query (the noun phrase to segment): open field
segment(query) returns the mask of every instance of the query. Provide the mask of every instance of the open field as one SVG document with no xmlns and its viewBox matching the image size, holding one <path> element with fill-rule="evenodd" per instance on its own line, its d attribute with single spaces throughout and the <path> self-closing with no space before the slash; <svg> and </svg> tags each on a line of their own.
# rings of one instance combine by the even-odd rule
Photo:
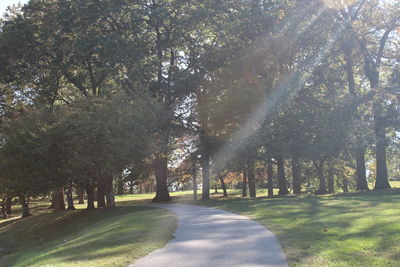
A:
<svg viewBox="0 0 400 267">
<path fill-rule="evenodd" d="M 116 201 L 119 206 L 134 206 L 150 204 L 156 193 L 145 193 L 143 194 L 134 194 L 116 195 Z M 42 214 L 52 212 L 49 209 L 50 203 L 49 199 L 38 199 L 34 200 L 31 200 L 30 205 L 31 210 L 35 214 Z M 182 191 L 172 192 L 169 194 L 173 197 L 174 201 L 189 201 L 193 199 L 193 195 L 192 191 L 188 190 L 189 191 Z M 228 189 L 228 200 L 233 199 L 241 199 L 241 189 Z M 17 203 L 13 207 L 13 215 L 8 220 L 13 220 L 19 217 L 21 212 L 21 207 Z M 210 195 L 211 199 L 220 198 L 222 193 L 222 189 L 218 189 L 218 194 L 214 193 L 214 189 L 212 189 Z M 267 196 L 267 189 L 257 189 L 257 197 L 263 197 Z M 392 188 L 400 188 L 400 181 L 390 181 Z M 79 204 L 75 203 L 75 209 L 85 209 L 87 204 Z M 198 198 L 201 199 L 201 190 L 198 190 Z M 274 189 L 274 195 L 278 195 L 278 189 Z M 369 186 L 372 188 L 372 185 Z"/>
</svg>

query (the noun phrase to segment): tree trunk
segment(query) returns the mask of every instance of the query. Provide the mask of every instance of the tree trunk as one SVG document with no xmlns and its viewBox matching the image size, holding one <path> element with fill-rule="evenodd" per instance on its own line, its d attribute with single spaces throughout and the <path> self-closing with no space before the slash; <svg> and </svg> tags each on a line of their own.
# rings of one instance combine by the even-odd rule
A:
<svg viewBox="0 0 400 267">
<path fill-rule="evenodd" d="M 55 211 L 64 211 L 65 209 L 65 201 L 64 192 L 63 188 L 59 188 L 53 192 L 52 199 L 52 205 Z"/>
<path fill-rule="evenodd" d="M 279 156 L 275 159 L 277 159 L 277 164 L 278 180 L 279 190 L 278 195 L 287 195 L 289 192 L 287 187 L 287 183 L 285 175 L 284 164 L 284 158 L 281 156 Z"/>
<path fill-rule="evenodd" d="M 195 156 L 192 156 L 192 176 L 193 192 L 193 199 L 196 200 L 198 199 L 197 184 L 197 175 L 196 160 Z"/>
<path fill-rule="evenodd" d="M 115 195 L 113 189 L 113 180 L 112 176 L 109 176 L 106 181 L 106 187 L 105 185 L 106 191 L 106 200 L 107 208 L 112 208 L 116 207 L 115 199 Z"/>
<path fill-rule="evenodd" d="M 357 95 L 356 90 L 356 86 L 354 78 L 354 74 L 353 67 L 354 66 L 352 57 L 353 45 L 352 43 L 347 43 L 346 45 L 342 47 L 343 51 L 345 55 L 344 60 L 345 58 L 345 67 L 344 65 L 347 74 L 347 78 L 349 93 L 355 96 Z"/>
<path fill-rule="evenodd" d="M 98 208 L 102 208 L 106 207 L 105 197 L 105 193 L 104 182 L 102 181 L 103 182 L 99 182 L 97 188 L 97 206 Z"/>
<path fill-rule="evenodd" d="M 3 198 L 1 204 L 1 209 L 2 219 L 7 219 L 6 207 L 5 206 L 6 198 Z"/>
<path fill-rule="evenodd" d="M 168 202 L 172 199 L 169 194 L 168 189 L 167 181 L 168 171 L 168 163 L 167 156 L 165 155 L 157 155 L 154 164 L 156 180 L 157 189 L 156 191 L 156 195 L 153 199 L 152 202 Z"/>
<path fill-rule="evenodd" d="M 320 185 L 319 183 L 319 188 L 316 192 L 316 194 L 327 194 L 326 183 L 323 170 L 324 160 L 319 160 L 318 162 L 314 162 L 315 167 L 317 171 L 317 174 L 319 179 Z"/>
<path fill-rule="evenodd" d="M 344 178 L 343 181 L 343 192 L 346 193 L 348 192 L 348 180 Z"/>
<path fill-rule="evenodd" d="M 329 166 L 328 173 L 328 192 L 330 193 L 334 193 L 335 189 L 334 191 L 334 171 L 333 166 Z"/>
<path fill-rule="evenodd" d="M 268 193 L 268 197 L 273 197 L 274 193 L 273 192 L 273 166 L 271 161 L 269 158 L 267 165 L 267 183 Z"/>
<path fill-rule="evenodd" d="M 133 186 L 134 186 L 133 182 L 130 182 L 129 185 L 129 194 L 133 194 Z"/>
<path fill-rule="evenodd" d="M 250 156 L 248 160 L 248 175 L 249 193 L 251 198 L 255 198 L 256 196 L 255 179 L 255 169 L 254 171 L 255 166 L 255 162 L 254 157 Z"/>
<path fill-rule="evenodd" d="M 87 208 L 88 210 L 93 209 L 95 208 L 94 201 L 94 186 L 90 184 L 85 187 L 85 188 L 87 196 Z"/>
<path fill-rule="evenodd" d="M 124 182 L 122 177 L 120 177 L 118 178 L 117 189 L 117 195 L 123 195 L 124 193 Z"/>
<path fill-rule="evenodd" d="M 219 181 L 220 179 L 221 186 L 223 190 L 223 195 L 224 197 L 228 197 L 226 185 L 224 181 L 224 177 L 223 176 L 219 176 Z"/>
<path fill-rule="evenodd" d="M 98 193 L 99 195 L 98 190 L 98 189 L 94 187 L 93 198 L 94 196 L 94 201 L 97 202 L 98 198 Z"/>
<path fill-rule="evenodd" d="M 369 190 L 369 189 L 367 181 L 365 163 L 365 153 L 364 149 L 361 149 L 357 151 L 356 160 L 356 190 L 358 191 L 365 190 Z"/>
<path fill-rule="evenodd" d="M 375 126 L 376 146 L 376 181 L 374 190 L 391 188 L 388 179 L 387 167 L 386 152 L 386 130 L 383 124 L 382 119 L 379 115 L 376 115 L 374 119 Z"/>
<path fill-rule="evenodd" d="M 369 190 L 366 176 L 365 159 L 365 151 L 360 145 L 356 152 L 356 191 L 365 190 Z M 348 85 L 350 94 L 351 94 L 355 97 L 357 96 L 353 68 L 354 65 L 352 57 L 352 52 L 354 48 L 352 43 L 347 43 L 343 48 L 346 63 L 345 67 L 347 74 Z M 361 120 L 361 116 L 359 114 L 356 119 Z M 355 111 L 357 111 L 357 107 L 355 107 Z"/>
<path fill-rule="evenodd" d="M 84 204 L 84 189 L 80 187 L 79 186 L 77 190 L 78 200 L 78 204 Z"/>
<path fill-rule="evenodd" d="M 247 197 L 247 169 L 246 164 L 243 168 L 243 175 L 242 190 L 242 197 Z"/>
<path fill-rule="evenodd" d="M 73 184 L 69 184 L 67 190 L 66 197 L 67 195 L 67 210 L 75 210 L 74 204 L 73 202 L 72 185 Z"/>
<path fill-rule="evenodd" d="M 7 198 L 6 196 L 5 203 L 5 211 L 7 215 L 11 215 L 12 213 L 12 201 L 13 197 L 9 196 Z"/>
<path fill-rule="evenodd" d="M 24 218 L 32 215 L 30 213 L 29 210 L 29 198 L 27 199 L 23 196 L 21 196 L 19 197 L 22 208 L 22 218 Z"/>
<path fill-rule="evenodd" d="M 292 170 L 293 188 L 293 193 L 296 194 L 301 194 L 301 166 L 299 160 L 300 159 L 296 156 L 293 156 L 292 161 Z"/>
<path fill-rule="evenodd" d="M 374 129 L 376 141 L 376 181 L 374 190 L 391 188 L 388 179 L 387 167 L 386 152 L 386 128 L 383 104 L 385 99 L 381 99 L 379 92 L 380 76 L 380 68 L 383 56 L 383 52 L 377 54 L 375 60 L 368 52 L 367 48 L 365 47 L 365 43 L 361 43 L 364 54 L 364 66 L 365 73 L 370 82 L 371 91 L 375 93 L 375 100 L 373 105 L 374 119 Z M 379 50 L 383 51 L 392 30 L 397 29 L 394 27 L 385 30 L 385 31 L 381 38 Z"/>
<path fill-rule="evenodd" d="M 210 180 L 210 172 L 209 174 L 210 169 L 209 162 L 209 156 L 207 152 L 205 151 L 203 151 L 201 160 L 202 170 L 203 181 L 202 196 L 202 200 L 208 200 L 209 198 Z"/>
</svg>

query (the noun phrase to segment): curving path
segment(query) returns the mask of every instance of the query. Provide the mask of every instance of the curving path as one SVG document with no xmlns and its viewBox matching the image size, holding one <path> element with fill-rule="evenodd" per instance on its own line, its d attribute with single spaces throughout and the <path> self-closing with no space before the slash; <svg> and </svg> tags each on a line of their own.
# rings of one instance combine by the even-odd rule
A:
<svg viewBox="0 0 400 267">
<path fill-rule="evenodd" d="M 285 256 L 274 234 L 256 222 L 242 216 L 218 209 L 206 207 L 185 205 L 157 205 L 157 207 L 168 209 L 177 214 L 179 221 L 178 227 L 174 235 L 175 237 L 164 247 L 151 253 L 135 262 L 131 267 L 179 267 L 238 266 L 288 266 Z"/>
</svg>

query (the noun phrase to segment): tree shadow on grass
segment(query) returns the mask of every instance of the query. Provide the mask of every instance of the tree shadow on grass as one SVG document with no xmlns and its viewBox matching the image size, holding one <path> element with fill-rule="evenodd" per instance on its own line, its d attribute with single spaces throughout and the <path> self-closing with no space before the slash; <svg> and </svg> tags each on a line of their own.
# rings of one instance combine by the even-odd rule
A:
<svg viewBox="0 0 400 267">
<path fill-rule="evenodd" d="M 105 255 L 116 256 L 126 253 L 126 249 L 130 246 L 135 246 L 145 242 L 156 243 L 159 241 L 152 241 L 152 232 L 160 233 L 161 238 L 167 240 L 167 234 L 171 234 L 169 230 L 161 231 L 157 228 L 163 229 L 159 224 L 164 222 L 167 226 L 171 224 L 173 216 L 164 212 L 155 212 L 147 207 L 122 207 L 114 209 L 105 210 L 63 212 L 32 217 L 29 223 L 24 219 L 17 227 L 16 231 L 28 231 L 24 234 L 32 235 L 31 231 L 35 232 L 39 230 L 44 237 L 36 236 L 38 239 L 26 237 L 23 246 L 15 246 L 13 250 L 15 253 L 8 258 L 8 263 L 11 266 L 16 263 L 28 266 L 38 262 L 50 260 L 73 261 L 81 260 L 86 261 L 90 259 L 100 258 Z M 29 230 L 19 230 L 27 225 L 22 224 L 29 224 L 33 227 Z M 147 251 L 143 249 L 144 253 Z"/>
<path fill-rule="evenodd" d="M 400 241 L 400 227 L 399 223 L 400 215 L 393 210 L 396 206 L 400 199 L 400 190 L 389 190 L 383 196 L 381 192 L 366 192 L 316 197 L 278 198 L 259 198 L 252 200 L 211 201 L 206 204 L 246 215 L 258 221 L 272 230 L 278 237 L 290 261 L 294 264 L 304 264 L 305 260 L 314 258 L 336 260 L 342 264 L 352 265 L 356 259 L 361 263 L 367 263 L 366 259 L 377 265 L 388 260 L 397 261 L 396 264 L 400 264 L 395 248 Z M 389 254 L 386 258 L 382 257 L 374 252 L 380 252 Z M 364 247 L 366 242 L 378 245 Z M 314 265 L 311 261 L 304 265 Z M 362 251 L 370 255 L 367 258 Z M 325 253 L 330 256 L 318 256 Z M 355 264 L 362 267 L 362 264 Z"/>
</svg>

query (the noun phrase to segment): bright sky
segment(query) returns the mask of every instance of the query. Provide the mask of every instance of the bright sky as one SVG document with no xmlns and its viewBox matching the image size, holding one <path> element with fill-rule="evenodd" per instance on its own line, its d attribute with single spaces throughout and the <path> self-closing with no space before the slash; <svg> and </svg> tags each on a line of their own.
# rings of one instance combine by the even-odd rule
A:
<svg viewBox="0 0 400 267">
<path fill-rule="evenodd" d="M 14 4 L 18 4 L 20 1 L 23 5 L 24 4 L 28 2 L 28 0 L 0 0 L 0 13 L 1 15 L 5 12 L 7 7 L 10 6 L 12 6 Z"/>
</svg>

